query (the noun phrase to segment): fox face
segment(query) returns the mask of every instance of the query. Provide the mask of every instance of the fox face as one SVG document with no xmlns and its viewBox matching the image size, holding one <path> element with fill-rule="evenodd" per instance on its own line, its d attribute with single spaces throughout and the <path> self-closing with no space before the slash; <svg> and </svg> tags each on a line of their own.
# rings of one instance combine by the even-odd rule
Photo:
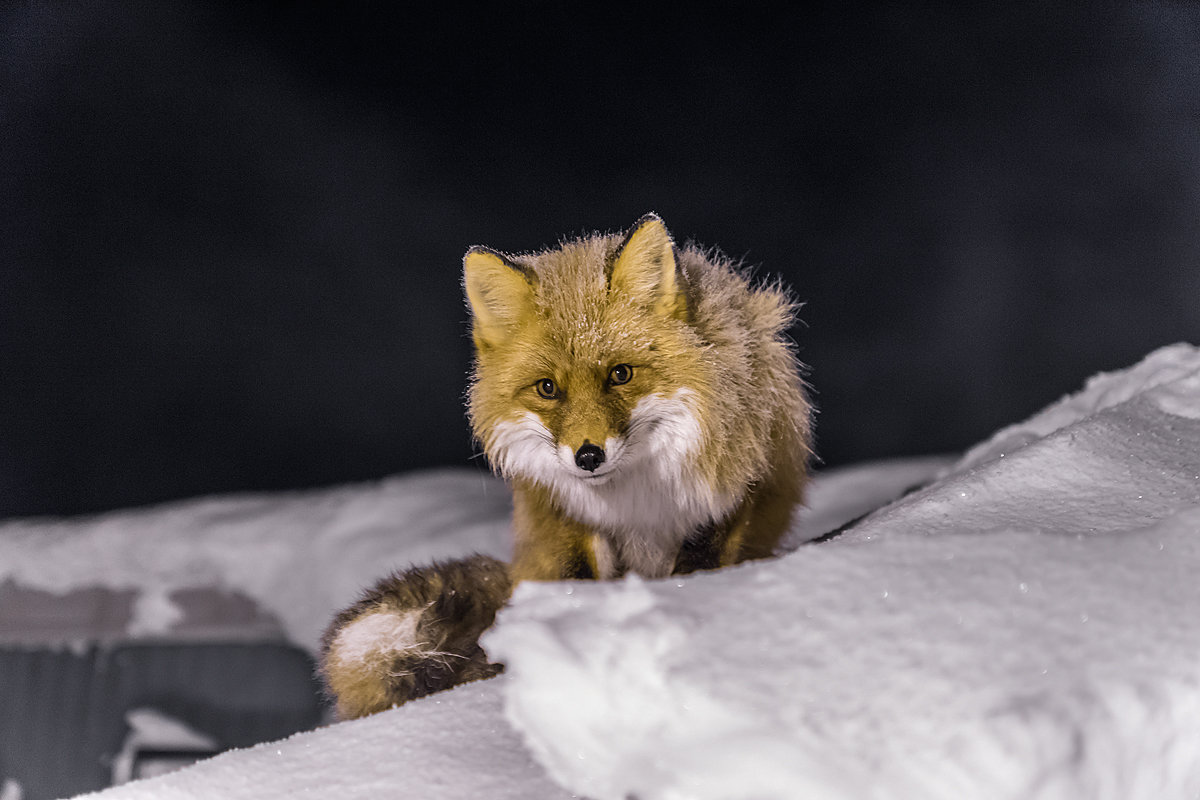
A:
<svg viewBox="0 0 1200 800">
<path fill-rule="evenodd" d="M 498 438 L 513 440 L 514 447 L 506 447 L 507 441 L 496 441 L 491 449 L 503 473 L 545 472 L 549 478 L 559 469 L 577 479 L 597 486 L 607 482 L 620 470 L 629 453 L 627 442 L 629 432 L 646 426 L 645 400 L 655 392 L 646 385 L 653 383 L 653 369 L 643 357 L 635 364 L 629 363 L 631 353 L 596 359 L 595 366 L 563 364 L 534 366 L 549 374 L 516 391 L 525 410 L 515 423 L 508 420 L 499 423 L 504 435 Z M 555 446 L 553 450 L 534 447 L 527 453 L 521 453 L 522 436 L 537 436 L 526 444 L 534 445 L 549 438 Z M 628 359 L 606 368 L 606 363 L 623 357 Z"/>
<path fill-rule="evenodd" d="M 721 516 L 731 501 L 713 488 L 699 464 L 705 441 L 705 410 L 702 396 L 714 383 L 704 360 L 706 346 L 688 323 L 688 299 L 669 234 L 658 217 L 647 216 L 623 239 L 598 237 L 571 243 L 538 257 L 511 258 L 481 247 L 469 250 L 464 263 L 465 288 L 472 311 L 477 363 L 469 400 L 473 428 L 494 467 L 505 476 L 544 485 L 575 519 L 603 529 L 692 529 L 699 522 Z"/>
</svg>

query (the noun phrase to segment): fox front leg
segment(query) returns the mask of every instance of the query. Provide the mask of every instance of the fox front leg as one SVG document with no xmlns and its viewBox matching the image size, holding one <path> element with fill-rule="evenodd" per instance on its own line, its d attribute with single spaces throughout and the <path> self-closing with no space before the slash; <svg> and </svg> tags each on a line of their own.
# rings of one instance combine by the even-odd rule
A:
<svg viewBox="0 0 1200 800">
<path fill-rule="evenodd" d="M 779 542 L 790 525 L 793 511 L 801 496 L 800 482 L 784 480 L 754 486 L 739 506 L 723 521 L 702 526 L 690 535 L 684 542 L 675 563 L 674 574 L 682 574 L 700 570 L 715 569 L 753 559 L 768 558 L 774 555 Z"/>
<path fill-rule="evenodd" d="M 594 532 L 586 526 L 560 512 L 544 490 L 534 485 L 524 486 L 517 484 L 514 488 L 514 511 L 513 515 L 514 549 L 512 564 L 513 581 L 532 580 L 550 581 L 572 579 L 594 579 L 603 577 L 608 569 L 603 552 L 598 559 Z"/>
<path fill-rule="evenodd" d="M 710 570 L 719 568 L 722 564 L 723 543 L 726 537 L 722 536 L 722 525 L 711 523 L 697 530 L 684 541 L 676 558 L 672 574 L 685 574 L 701 570 Z"/>
</svg>

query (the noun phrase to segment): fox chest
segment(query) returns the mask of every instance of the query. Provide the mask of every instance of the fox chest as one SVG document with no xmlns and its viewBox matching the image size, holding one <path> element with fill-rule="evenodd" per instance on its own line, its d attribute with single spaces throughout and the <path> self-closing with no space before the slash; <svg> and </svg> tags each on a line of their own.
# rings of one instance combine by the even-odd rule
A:
<svg viewBox="0 0 1200 800">
<path fill-rule="evenodd" d="M 498 424 L 489 439 L 489 454 L 502 474 L 522 477 L 550 492 L 556 512 L 588 528 L 601 579 L 632 571 L 649 578 L 670 575 L 683 542 L 694 532 L 726 519 L 745 491 L 717 491 L 700 467 L 701 417 L 697 412 L 694 392 L 683 387 L 668 396 L 649 395 L 638 402 L 624 430 L 605 439 L 601 464 L 579 464 L 576 443 L 564 443 L 532 412 Z"/>
<path fill-rule="evenodd" d="M 578 484 L 558 485 L 554 494 L 561 511 L 592 530 L 591 542 L 601 580 L 615 577 L 632 571 L 647 578 L 663 577 L 672 573 L 682 543 L 695 532 L 725 518 L 733 508 L 736 498 L 717 492 L 683 463 L 666 461 L 640 464 L 603 485 Z"/>
</svg>

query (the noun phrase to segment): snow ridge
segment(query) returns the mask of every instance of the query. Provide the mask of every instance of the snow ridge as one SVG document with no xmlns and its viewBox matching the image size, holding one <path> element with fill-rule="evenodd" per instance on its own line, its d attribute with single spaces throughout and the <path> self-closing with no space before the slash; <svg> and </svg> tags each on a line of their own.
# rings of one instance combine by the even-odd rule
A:
<svg viewBox="0 0 1200 800">
<path fill-rule="evenodd" d="M 886 502 L 946 465 L 939 459 L 868 465 L 818 477 L 784 557 L 681 578 L 523 584 L 483 642 L 491 657 L 507 663 L 507 673 L 377 715 L 204 761 L 185 771 L 103 792 L 105 799 L 214 797 L 271 800 L 307 792 L 355 800 L 402 792 L 405 796 L 620 800 L 909 800 L 1193 800 L 1200 795 L 1200 422 L 1200 349 L 1176 344 L 1157 351 L 1133 368 L 1093 378 L 1082 390 L 976 447 L 927 487 L 887 504 L 839 537 L 814 546 L 800 544 Z M 0 569 L 42 586 L 77 586 L 87 569 L 46 563 L 44 556 L 66 556 L 69 536 L 104 555 L 103 526 L 141 536 L 167 520 L 203 541 L 191 572 L 209 571 L 275 609 L 295 599 L 285 625 L 301 641 L 312 639 L 337 604 L 391 563 L 502 549 L 508 507 L 474 483 L 441 476 L 296 498 L 201 503 L 159 516 L 118 515 L 95 523 L 41 523 L 0 527 Z M 187 551 L 181 542 L 147 557 L 141 574 L 103 564 L 100 575 L 138 585 L 176 586 Z M 283 565 L 280 571 L 310 593 L 330 564 L 344 561 L 319 599 L 301 598 L 282 581 L 255 588 L 237 564 L 247 557 Z M 295 529 L 275 553 L 264 550 L 291 526 Z M 30 540 L 48 532 L 46 548 Z"/>
<path fill-rule="evenodd" d="M 323 630 L 337 609 L 352 604 L 363 588 L 391 570 L 473 552 L 508 557 L 510 496 L 502 483 L 487 474 L 445 469 L 415 474 L 373 483 L 306 492 L 207 498 L 142 509 L 69 519 L 19 519 L 0 523 L 0 589 L 7 585 L 64 595 L 92 587 L 136 591 L 136 598 L 123 634 L 130 638 L 189 635 L 188 621 L 178 598 L 194 588 L 244 596 L 257 604 L 261 618 L 273 618 L 276 635 L 315 653 Z M 203 637 L 238 637 L 245 633 L 230 628 L 195 632 Z M 5 609 L 0 608 L 0 637 L 4 636 Z"/>
<path fill-rule="evenodd" d="M 484 641 L 490 655 L 509 664 L 508 716 L 553 777 L 569 789 L 600 800 L 729 800 L 733 798 L 999 798 L 1193 799 L 1200 790 L 1200 664 L 1200 620 L 1200 438 L 1200 350 L 1179 345 L 1158 351 L 1130 370 L 1093 379 L 1084 390 L 974 450 L 941 480 L 888 506 L 832 542 L 799 549 L 778 560 L 666 581 L 579 585 L 545 584 L 525 586 Z M 625 618 L 611 611 L 630 603 L 651 610 Z M 654 657 L 628 669 L 629 650 Z"/>
</svg>

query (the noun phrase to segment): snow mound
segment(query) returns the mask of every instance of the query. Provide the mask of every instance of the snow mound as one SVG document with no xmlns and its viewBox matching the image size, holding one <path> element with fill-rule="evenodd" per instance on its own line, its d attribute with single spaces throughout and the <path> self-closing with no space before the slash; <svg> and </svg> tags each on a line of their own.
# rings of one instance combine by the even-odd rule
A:
<svg viewBox="0 0 1200 800">
<path fill-rule="evenodd" d="M 597 800 L 721 798 L 1194 798 L 1200 789 L 1200 580 L 1200 350 L 1178 344 L 1156 352 L 1130 370 L 1097 377 L 1082 391 L 973 450 L 941 480 L 894 503 L 828 543 L 800 548 L 779 560 L 651 583 L 523 584 L 484 643 L 490 655 L 507 663 L 507 714 L 538 759 L 561 785 Z"/>
<path fill-rule="evenodd" d="M 178 772 L 102 792 L 105 800 L 219 798 L 267 800 L 310 794 L 356 800 L 395 794 L 416 797 L 773 800 L 777 798 L 1194 800 L 1200 789 L 1200 494 L 1200 349 L 1180 344 L 1159 351 L 1129 370 L 1105 375 L 1026 422 L 1005 430 L 956 462 L 934 459 L 866 465 L 818 475 L 784 558 L 668 580 L 523 584 L 484 644 L 509 666 L 504 676 L 426 698 L 382 714 L 216 757 Z M 27 523 L 43 533 L 93 542 L 102 577 L 136 587 L 184 583 L 186 542 L 161 543 L 139 571 L 110 564 L 104 540 L 135 551 L 139 536 L 194 537 L 192 566 L 261 599 L 301 641 L 311 641 L 335 607 L 392 565 L 482 550 L 503 556 L 508 497 L 477 477 L 443 475 L 278 499 L 215 500 L 88 521 Z M 46 587 L 87 585 L 83 566 L 58 574 L 25 544 L 0 553 L 0 566 Z M 249 557 L 292 579 L 252 580 L 236 562 Z M 852 529 L 823 544 L 801 544 L 878 507 Z M 940 479 L 879 509 L 936 474 Z M 288 611 L 305 591 L 320 596 Z"/>
<path fill-rule="evenodd" d="M 442 798 L 487 798 L 491 800 L 562 800 L 573 796 L 556 786 L 525 750 L 519 737 L 504 721 L 499 680 L 463 686 L 376 716 L 341 723 L 248 749 L 231 751 L 170 774 L 133 782 L 86 796 L 98 800 L 192 800 L 214 798 L 225 800 L 292 800 L 298 797 L 336 798 L 340 800 L 375 800 L 382 797 Z"/>
<path fill-rule="evenodd" d="M 1014 528 L 1061 534 L 1092 534 L 1135 530 L 1200 503 L 1200 351 L 1184 344 L 1157 350 L 1130 370 L 1095 376 L 1080 393 L 1063 399 L 1025 422 L 1003 430 L 969 452 L 929 487 L 873 515 L 869 523 L 846 534 L 847 541 L 864 541 L 892 535 L 923 535 L 1000 530 Z"/>
<path fill-rule="evenodd" d="M 344 604 L 393 565 L 482 551 L 498 554 L 508 536 L 508 498 L 497 505 L 494 487 L 472 475 L 443 474 L 411 477 L 368 486 L 276 498 L 216 499 L 89 520 L 36 523 L 37 528 L 91 544 L 102 526 L 123 553 L 136 544 L 136 531 L 158 530 L 167 559 L 152 565 L 149 579 L 115 565 L 104 566 L 96 576 L 126 584 L 178 584 L 185 579 L 175 565 L 192 541 L 194 569 L 252 592 L 303 635 L 321 629 L 335 613 L 330 596 L 344 594 Z M 504 716 L 505 677 L 495 679 L 460 687 L 363 720 L 352 721 L 212 758 L 180 771 L 89 795 L 106 800 L 187 800 L 216 797 L 226 800 L 285 800 L 307 792 L 343 800 L 368 800 L 402 791 L 407 797 L 548 800 L 573 797 L 550 779 Z M 901 494 L 909 486 L 927 480 L 947 463 L 942 457 L 860 465 L 819 474 L 813 482 L 810 505 L 800 516 L 797 539 L 819 536 Z M 270 575 L 299 574 L 304 585 L 273 594 L 278 578 L 250 580 L 235 565 L 271 537 L 285 534 L 306 551 L 290 554 L 283 564 L 260 564 Z M 47 550 L 12 547 L 24 559 L 18 573 L 28 579 L 40 575 L 38 556 Z M 301 590 L 319 595 L 306 604 L 319 610 L 314 617 L 284 607 Z M 87 569 L 81 565 L 51 585 L 79 586 Z M 413 512 L 390 517 L 385 510 Z M 248 543 L 229 542 L 241 534 Z M 252 522 L 269 523 L 263 532 Z"/>
<path fill-rule="evenodd" d="M 1180 416 L 1196 418 L 1198 414 L 1195 398 L 1200 378 L 1200 350 L 1188 344 L 1178 343 L 1152 352 L 1136 365 L 1123 370 L 1095 375 L 1087 381 L 1084 389 L 1061 399 L 1024 422 L 1004 428 L 982 443 L 970 449 L 952 470 L 957 472 L 1004 455 L 1088 417 L 1143 396 L 1167 412 Z"/>
<path fill-rule="evenodd" d="M 109 638 L 224 638 L 262 635 L 265 628 L 314 653 L 322 631 L 337 610 L 354 602 L 363 588 L 392 570 L 475 551 L 507 559 L 510 548 L 509 516 L 512 498 L 501 482 L 484 473 L 448 470 L 417 473 L 365 485 L 296 493 L 208 498 L 83 518 L 14 520 L 0 523 L 0 599 L 0 640 L 28 641 L 39 632 L 21 624 L 17 598 L 37 608 L 30 615 L 42 622 L 55 597 L 98 591 L 132 594 L 129 611 L 103 628 Z M 232 618 L 230 598 L 242 598 L 255 609 L 242 613 L 253 625 L 202 625 L 191 617 Z M 99 638 L 95 618 L 53 634 L 66 639 Z M 206 608 L 189 615 L 189 598 L 202 597 Z"/>
</svg>

